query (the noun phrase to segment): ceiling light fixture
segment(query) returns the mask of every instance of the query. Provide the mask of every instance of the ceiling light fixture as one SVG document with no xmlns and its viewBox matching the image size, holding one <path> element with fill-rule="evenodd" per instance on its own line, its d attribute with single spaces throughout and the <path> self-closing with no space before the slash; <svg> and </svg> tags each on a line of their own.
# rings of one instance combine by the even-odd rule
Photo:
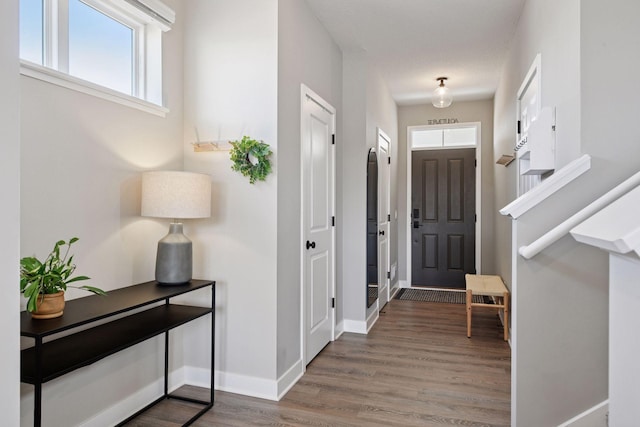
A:
<svg viewBox="0 0 640 427">
<path fill-rule="evenodd" d="M 439 108 L 444 108 L 449 107 L 452 103 L 452 96 L 450 90 L 444 85 L 444 81 L 449 79 L 446 77 L 440 77 L 435 80 L 440 81 L 439 86 L 435 90 L 432 96 L 432 103 L 434 107 Z"/>
</svg>

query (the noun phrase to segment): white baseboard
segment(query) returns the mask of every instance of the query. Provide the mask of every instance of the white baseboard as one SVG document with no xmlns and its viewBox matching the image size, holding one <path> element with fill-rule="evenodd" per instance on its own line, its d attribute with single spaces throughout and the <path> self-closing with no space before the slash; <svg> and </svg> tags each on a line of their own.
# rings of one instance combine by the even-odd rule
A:
<svg viewBox="0 0 640 427">
<path fill-rule="evenodd" d="M 336 325 L 335 330 L 335 335 L 334 340 L 336 340 L 345 332 L 344 321 L 345 320 L 342 320 Z"/>
<path fill-rule="evenodd" d="M 411 287 L 407 281 L 405 280 L 399 280 L 398 283 L 400 288 L 409 288 Z"/>
<path fill-rule="evenodd" d="M 274 380 L 226 372 L 216 371 L 214 378 L 215 389 L 222 391 L 270 400 L 278 401 L 278 382 Z M 205 368 L 187 366 L 185 369 L 185 383 L 201 387 L 209 387 L 209 370 Z"/>
<path fill-rule="evenodd" d="M 379 289 L 378 298 L 379 298 L 378 302 L 379 304 L 379 308 L 382 308 L 388 301 L 387 299 L 386 301 L 387 291 L 387 287 L 385 284 L 385 286 Z"/>
<path fill-rule="evenodd" d="M 215 372 L 215 389 L 222 391 L 270 400 L 277 401 L 281 399 L 297 381 L 301 378 L 304 373 L 304 368 L 302 360 L 298 360 L 277 380 L 272 380 L 256 377 L 218 371 Z M 185 383 L 202 387 L 209 388 L 209 370 L 205 368 L 192 367 L 188 366 L 185 369 Z"/>
<path fill-rule="evenodd" d="M 560 425 L 557 427 L 607 427 L 607 417 L 609 406 L 609 401 L 606 400 Z"/>
<path fill-rule="evenodd" d="M 365 321 L 360 321 L 348 319 L 344 319 L 341 323 L 343 326 L 345 332 L 355 333 L 362 334 L 367 334 L 379 318 L 379 310 L 375 308 L 369 316 Z"/>
<path fill-rule="evenodd" d="M 160 378 L 152 383 L 132 394 L 123 398 L 120 402 L 107 408 L 95 416 L 81 423 L 80 427 L 102 427 L 108 425 L 114 425 L 122 421 L 143 408 L 155 400 L 163 394 L 164 382 L 164 378 Z M 170 373 L 170 393 L 184 384 L 184 368 L 180 368 Z"/>
<path fill-rule="evenodd" d="M 390 290 L 390 300 L 392 300 L 399 291 L 401 287 L 399 284 L 399 282 L 396 282 L 394 287 L 393 285 Z"/>
<path fill-rule="evenodd" d="M 348 319 L 344 319 L 342 323 L 344 332 L 356 333 L 363 334 L 367 333 L 367 321 L 359 321 Z"/>
<path fill-rule="evenodd" d="M 280 400 L 297 382 L 304 374 L 304 365 L 301 358 L 295 363 L 278 379 L 277 384 L 277 400 Z"/>
<path fill-rule="evenodd" d="M 214 389 L 270 400 L 280 400 L 297 382 L 304 375 L 304 366 L 300 359 L 276 381 L 266 379 L 216 371 L 214 379 Z M 124 398 L 116 404 L 111 406 L 92 418 L 81 423 L 81 427 L 101 427 L 107 425 L 115 425 L 146 406 L 162 395 L 164 384 L 163 377 L 136 392 Z M 170 373 L 170 393 L 185 384 L 206 388 L 210 388 L 210 373 L 209 369 L 186 366 Z"/>
<path fill-rule="evenodd" d="M 379 317 L 379 309 L 376 309 L 367 319 L 366 324 L 367 330 L 366 328 L 366 333 L 368 333 L 373 326 L 375 324 Z"/>
</svg>

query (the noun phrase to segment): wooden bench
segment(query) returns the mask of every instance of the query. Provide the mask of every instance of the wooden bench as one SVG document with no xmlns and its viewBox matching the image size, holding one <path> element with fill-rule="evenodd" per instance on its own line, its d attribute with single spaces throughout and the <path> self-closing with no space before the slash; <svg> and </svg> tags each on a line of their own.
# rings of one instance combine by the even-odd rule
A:
<svg viewBox="0 0 640 427">
<path fill-rule="evenodd" d="M 503 310 L 504 334 L 504 340 L 508 341 L 508 324 L 509 302 L 509 292 L 502 280 L 499 276 L 491 275 L 477 275 L 465 274 L 466 288 L 466 301 L 467 323 L 467 337 L 471 338 L 472 307 L 486 307 L 501 310 Z M 496 304 L 476 303 L 473 302 L 473 295 L 491 296 L 496 298 Z"/>
</svg>

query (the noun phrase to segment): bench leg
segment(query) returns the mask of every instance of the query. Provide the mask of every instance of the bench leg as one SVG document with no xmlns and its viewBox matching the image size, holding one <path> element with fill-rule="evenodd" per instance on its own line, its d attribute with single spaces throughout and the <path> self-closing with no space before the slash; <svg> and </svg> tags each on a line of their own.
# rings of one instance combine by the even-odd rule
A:
<svg viewBox="0 0 640 427">
<path fill-rule="evenodd" d="M 509 335 L 508 331 L 509 325 L 509 294 L 508 292 L 504 292 L 503 299 L 503 303 L 504 309 L 503 307 L 504 329 L 504 341 L 508 341 Z"/>
<path fill-rule="evenodd" d="M 472 309 L 472 290 L 468 289 L 466 291 L 466 304 L 467 326 L 467 337 L 470 338 L 471 336 L 471 331 Z"/>
</svg>

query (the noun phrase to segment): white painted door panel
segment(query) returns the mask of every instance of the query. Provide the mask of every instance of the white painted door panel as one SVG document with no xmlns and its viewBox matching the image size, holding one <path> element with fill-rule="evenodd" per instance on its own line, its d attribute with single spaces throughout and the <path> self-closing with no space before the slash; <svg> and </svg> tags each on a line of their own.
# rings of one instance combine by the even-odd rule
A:
<svg viewBox="0 0 640 427">
<path fill-rule="evenodd" d="M 332 143 L 335 125 L 335 112 L 323 105 L 324 101 L 315 97 L 306 96 L 303 92 L 301 125 L 302 135 L 302 181 L 303 273 L 303 319 L 305 364 L 309 363 L 333 338 L 334 318 L 332 304 L 334 292 L 334 271 L 335 265 L 334 230 L 332 220 L 334 213 L 334 147 Z"/>
<path fill-rule="evenodd" d="M 379 306 L 381 310 L 389 300 L 390 290 L 390 280 L 388 276 L 390 255 L 389 243 L 390 223 L 390 173 L 389 152 L 390 142 L 389 138 L 380 128 L 378 131 L 378 151 L 379 155 L 378 172 L 378 218 L 379 224 L 378 228 L 379 280 L 380 285 L 379 296 Z"/>
</svg>

